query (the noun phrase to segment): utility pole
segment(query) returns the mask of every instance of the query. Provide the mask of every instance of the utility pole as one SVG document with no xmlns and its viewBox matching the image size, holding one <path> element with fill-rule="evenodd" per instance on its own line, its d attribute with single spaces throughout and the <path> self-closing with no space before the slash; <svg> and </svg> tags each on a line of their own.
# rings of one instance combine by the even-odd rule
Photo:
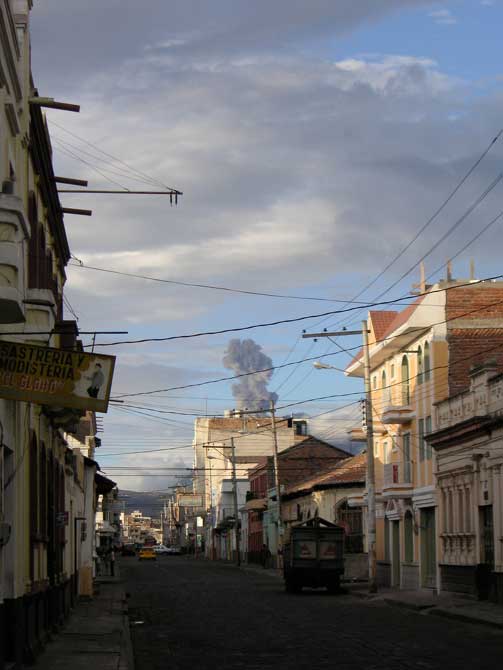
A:
<svg viewBox="0 0 503 670">
<path fill-rule="evenodd" d="M 364 319 L 361 331 L 350 331 L 346 330 L 334 332 L 325 332 L 308 334 L 304 333 L 302 337 L 307 338 L 335 337 L 363 334 L 364 374 L 364 381 L 366 413 L 367 470 L 367 529 L 369 593 L 377 593 L 376 568 L 376 498 L 374 452 L 373 437 L 373 417 L 370 376 L 370 358 L 368 338 L 368 324 Z"/>
<path fill-rule="evenodd" d="M 281 568 L 280 562 L 282 539 L 282 527 L 281 504 L 281 496 L 278 463 L 278 449 L 277 434 L 275 410 L 275 403 L 271 399 L 270 408 L 272 420 L 273 444 L 273 455 L 274 477 L 274 482 L 276 491 L 277 505 L 277 523 L 276 527 L 277 551 L 277 567 Z"/>
<path fill-rule="evenodd" d="M 238 502 L 237 477 L 236 472 L 236 460 L 234 438 L 231 436 L 232 464 L 233 494 L 234 504 L 235 532 L 236 554 L 237 554 L 236 561 L 238 568 L 241 564 L 240 553 L 240 532 L 239 525 Z"/>
<path fill-rule="evenodd" d="M 370 369 L 370 359 L 368 337 L 368 325 L 366 319 L 362 323 L 364 350 L 364 382 L 365 388 L 366 410 L 367 464 L 367 505 L 368 509 L 367 526 L 367 532 L 369 580 L 369 593 L 377 593 L 376 568 L 376 502 L 375 479 L 374 449 L 373 442 L 373 414 L 371 394 Z"/>
</svg>

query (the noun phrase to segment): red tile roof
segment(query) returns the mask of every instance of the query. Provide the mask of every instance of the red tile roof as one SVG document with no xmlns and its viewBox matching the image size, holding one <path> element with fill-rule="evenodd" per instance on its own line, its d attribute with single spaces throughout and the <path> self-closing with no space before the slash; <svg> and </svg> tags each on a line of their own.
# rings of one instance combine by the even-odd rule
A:
<svg viewBox="0 0 503 670">
<path fill-rule="evenodd" d="M 398 316 L 399 312 L 395 311 L 382 311 L 371 310 L 369 313 L 370 320 L 371 320 L 376 340 L 380 340 L 393 321 Z"/>
<path fill-rule="evenodd" d="M 294 484 L 287 488 L 285 492 L 286 495 L 302 492 L 307 492 L 315 488 L 320 488 L 336 486 L 339 484 L 358 483 L 364 483 L 366 476 L 366 451 L 354 456 L 343 460 L 330 470 L 318 475 Z"/>
<path fill-rule="evenodd" d="M 415 299 L 414 302 L 401 312 L 391 311 L 369 311 L 369 316 L 372 321 L 372 325 L 374 329 L 374 333 L 376 337 L 376 341 L 382 340 L 388 337 L 408 320 L 426 296 L 422 295 Z M 363 349 L 361 349 L 347 366 L 346 370 L 359 361 L 363 355 Z"/>
<path fill-rule="evenodd" d="M 389 325 L 387 329 L 383 332 L 380 339 L 387 337 L 405 323 L 412 315 L 416 309 L 421 303 L 424 299 L 426 295 L 422 295 L 414 300 L 414 302 L 401 312 L 400 311 Z"/>
</svg>

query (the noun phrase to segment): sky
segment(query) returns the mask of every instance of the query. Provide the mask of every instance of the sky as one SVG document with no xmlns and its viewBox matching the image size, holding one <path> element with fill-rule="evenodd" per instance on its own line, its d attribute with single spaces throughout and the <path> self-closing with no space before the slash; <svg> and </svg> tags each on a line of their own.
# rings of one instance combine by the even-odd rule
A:
<svg viewBox="0 0 503 670">
<path fill-rule="evenodd" d="M 31 18 L 33 75 L 40 95 L 81 104 L 81 114 L 48 111 L 57 174 L 87 179 L 91 189 L 158 189 L 163 185 L 183 191 L 176 207 L 165 196 L 62 194 L 63 206 L 92 208 L 93 217 L 64 217 L 72 253 L 86 266 L 176 281 L 295 297 L 268 297 L 156 282 L 80 267 L 75 259 L 67 271 L 67 319 L 77 314 L 81 330 L 129 331 L 127 336 L 99 336 L 97 350 L 118 356 L 112 396 L 185 386 L 230 376 L 222 361 L 231 337 L 252 337 L 276 366 L 331 353 L 323 361 L 343 369 L 351 359 L 332 342 L 302 340 L 302 329 L 358 327 L 366 312 L 351 304 L 352 312 L 246 331 L 162 342 L 101 346 L 122 339 L 158 338 L 253 325 L 343 309 L 375 278 L 414 237 L 502 128 L 503 72 L 499 58 L 503 0 L 453 0 L 441 3 L 416 0 L 211 0 L 147 0 L 48 0 L 36 3 Z M 192 429 L 194 414 L 219 414 L 235 405 L 229 381 L 127 398 L 128 407 L 115 405 L 103 418 L 103 445 L 97 455 L 101 467 L 124 488 L 143 490 L 164 489 L 192 463 Z M 441 243 L 442 236 L 499 174 L 503 149 L 501 138 L 441 214 L 393 265 L 357 299 L 370 302 L 383 292 L 385 299 L 407 295 L 418 278 L 418 260 L 425 254 L 426 276 L 443 277 L 445 260 L 454 256 L 454 276 L 466 278 L 471 257 L 479 277 L 499 274 L 501 222 L 459 253 L 501 209 L 501 183 L 496 186 L 474 212 Z M 307 361 L 276 370 L 268 387 L 279 395 L 278 407 L 333 394 L 340 397 L 290 406 L 281 413 L 300 412 L 312 417 L 312 432 L 331 441 L 361 420 L 357 401 L 363 384 L 334 370 L 317 370 Z M 350 350 L 360 345 L 357 337 L 338 341 Z M 154 413 L 153 408 L 181 414 Z"/>
</svg>

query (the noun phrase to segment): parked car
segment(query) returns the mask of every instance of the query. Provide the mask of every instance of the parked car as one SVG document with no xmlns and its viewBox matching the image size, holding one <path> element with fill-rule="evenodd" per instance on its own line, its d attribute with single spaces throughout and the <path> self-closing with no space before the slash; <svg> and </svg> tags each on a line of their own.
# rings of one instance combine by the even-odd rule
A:
<svg viewBox="0 0 503 670">
<path fill-rule="evenodd" d="M 139 550 L 138 558 L 140 561 L 143 560 L 156 560 L 157 557 L 155 552 L 153 548 L 151 547 L 144 547 Z"/>
<path fill-rule="evenodd" d="M 166 549 L 168 549 L 168 553 L 172 555 L 179 555 L 183 552 L 181 552 L 181 548 L 178 546 L 171 546 Z"/>
<path fill-rule="evenodd" d="M 162 544 L 161 544 L 154 546 L 153 549 L 156 554 L 169 554 L 170 552 L 170 548 Z"/>
</svg>

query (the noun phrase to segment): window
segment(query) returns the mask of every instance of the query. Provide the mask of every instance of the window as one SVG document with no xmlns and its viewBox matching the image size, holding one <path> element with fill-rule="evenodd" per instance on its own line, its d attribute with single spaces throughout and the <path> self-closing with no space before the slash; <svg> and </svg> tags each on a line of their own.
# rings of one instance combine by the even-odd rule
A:
<svg viewBox="0 0 503 670">
<path fill-rule="evenodd" d="M 418 384 L 422 384 L 423 382 L 423 354 L 421 346 L 419 346 L 417 352 L 417 380 Z"/>
<path fill-rule="evenodd" d="M 374 455 L 377 457 L 379 454 L 379 444 L 377 440 L 374 440 Z"/>
<path fill-rule="evenodd" d="M 393 364 L 391 364 L 390 371 L 392 380 L 393 379 L 395 378 L 395 365 Z"/>
<path fill-rule="evenodd" d="M 374 375 L 372 379 L 372 386 L 373 390 L 376 390 L 377 388 L 377 377 Z"/>
<path fill-rule="evenodd" d="M 419 460 L 424 462 L 425 456 L 425 446 L 426 448 L 424 437 L 424 419 L 419 419 L 418 424 L 418 438 Z"/>
<path fill-rule="evenodd" d="M 405 553 L 404 557 L 406 563 L 413 563 L 413 517 L 411 511 L 406 511 L 404 518 L 404 547 Z"/>
<path fill-rule="evenodd" d="M 383 393 L 383 402 L 388 403 L 389 403 L 391 399 L 390 395 L 391 396 L 390 392 L 391 390 L 387 383 L 386 371 L 383 371 L 381 377 L 381 386 Z"/>
<path fill-rule="evenodd" d="M 424 369 L 423 377 L 425 382 L 430 380 L 430 349 L 429 344 L 427 341 L 424 346 L 424 361 L 423 365 Z"/>
<path fill-rule="evenodd" d="M 298 435 L 307 435 L 307 423 L 304 421 L 297 421 L 294 423 L 295 427 L 295 434 Z"/>
<path fill-rule="evenodd" d="M 384 443 L 383 441 L 383 455 L 384 463 L 387 464 L 389 463 L 391 459 L 391 455 L 389 447 L 389 442 L 385 441 Z"/>
<path fill-rule="evenodd" d="M 427 416 L 425 420 L 425 424 L 424 428 L 426 436 L 432 432 L 432 420 L 431 416 Z M 430 443 L 426 442 L 425 449 L 425 455 L 426 459 L 431 459 L 432 457 L 432 448 Z"/>
<path fill-rule="evenodd" d="M 403 356 L 402 361 L 401 368 L 402 378 L 401 376 L 402 388 L 402 404 L 407 406 L 410 402 L 410 388 L 409 369 L 409 365 L 407 356 Z"/>
<path fill-rule="evenodd" d="M 405 433 L 402 437 L 403 461 L 404 466 L 403 469 L 403 479 L 404 483 L 411 483 L 411 470 L 410 447 L 410 433 Z"/>
<path fill-rule="evenodd" d="M 336 523 L 344 527 L 345 531 L 344 540 L 344 553 L 363 553 L 363 520 L 361 508 L 349 508 L 347 501 L 345 501 L 336 508 L 335 513 Z"/>
</svg>

